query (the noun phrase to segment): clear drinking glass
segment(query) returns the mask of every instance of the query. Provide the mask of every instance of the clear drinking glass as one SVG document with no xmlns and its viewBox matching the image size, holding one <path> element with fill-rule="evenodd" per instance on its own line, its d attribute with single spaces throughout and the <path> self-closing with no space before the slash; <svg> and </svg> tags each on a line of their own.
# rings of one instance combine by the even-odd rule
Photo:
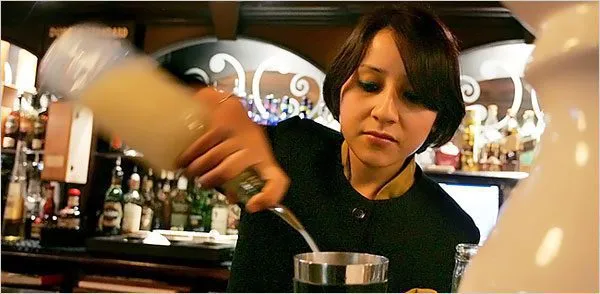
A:
<svg viewBox="0 0 600 294">
<path fill-rule="evenodd" d="M 451 292 L 456 293 L 458 290 L 461 280 L 466 268 L 473 256 L 477 254 L 479 247 L 480 246 L 476 244 L 463 243 L 456 245 L 455 262 L 455 267 L 453 273 Z"/>
</svg>

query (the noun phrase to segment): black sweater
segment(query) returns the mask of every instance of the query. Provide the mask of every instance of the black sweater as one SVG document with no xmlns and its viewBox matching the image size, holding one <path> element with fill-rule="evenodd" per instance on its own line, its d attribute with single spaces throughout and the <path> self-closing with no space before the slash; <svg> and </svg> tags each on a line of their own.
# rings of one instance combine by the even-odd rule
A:
<svg viewBox="0 0 600 294">
<path fill-rule="evenodd" d="M 268 130 L 275 156 L 291 180 L 291 185 L 282 203 L 292 210 L 315 240 L 321 251 L 363 252 L 382 255 L 390 259 L 388 292 L 404 292 L 413 288 L 430 288 L 442 292 L 450 292 L 454 259 L 455 246 L 459 243 L 478 243 L 479 232 L 473 221 L 439 185 L 430 179 L 417 167 L 414 184 L 403 196 L 386 200 L 373 201 L 362 196 L 352 187 L 344 175 L 340 155 L 343 138 L 339 133 L 311 121 L 292 118 Z M 295 254 L 311 251 L 301 236 L 273 213 L 266 211 L 252 214 L 242 214 L 237 245 L 234 256 L 228 290 L 232 292 L 293 292 L 293 258 Z"/>
</svg>

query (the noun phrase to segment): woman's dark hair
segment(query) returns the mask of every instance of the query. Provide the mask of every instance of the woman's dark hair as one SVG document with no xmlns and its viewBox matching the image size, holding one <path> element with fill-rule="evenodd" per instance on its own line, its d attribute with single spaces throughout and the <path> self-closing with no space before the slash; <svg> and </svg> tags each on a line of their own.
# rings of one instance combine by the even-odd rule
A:
<svg viewBox="0 0 600 294">
<path fill-rule="evenodd" d="M 423 145 L 417 152 L 423 152 L 428 146 L 437 147 L 443 145 L 451 139 L 465 114 L 465 108 L 460 88 L 460 74 L 458 60 L 459 51 L 457 42 L 451 32 L 434 14 L 423 8 L 410 5 L 381 6 L 362 18 L 335 58 L 324 81 L 323 90 L 323 95 L 327 106 L 335 118 L 339 118 L 340 98 L 340 90 L 344 83 L 349 79 L 359 66 L 373 38 L 380 30 L 388 28 L 393 30 L 397 34 L 396 43 L 405 66 L 408 78 L 416 96 L 415 102 L 438 114 L 430 133 Z"/>
</svg>

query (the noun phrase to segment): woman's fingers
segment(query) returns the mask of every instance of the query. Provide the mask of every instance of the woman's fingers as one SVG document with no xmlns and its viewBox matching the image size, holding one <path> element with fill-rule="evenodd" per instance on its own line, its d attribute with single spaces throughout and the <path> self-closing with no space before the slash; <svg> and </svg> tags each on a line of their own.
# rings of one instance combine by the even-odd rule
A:
<svg viewBox="0 0 600 294">
<path fill-rule="evenodd" d="M 197 158 L 205 153 L 212 148 L 228 138 L 229 133 L 226 129 L 222 128 L 212 128 L 191 144 L 185 151 L 180 154 L 176 160 L 176 166 L 181 167 L 186 167 Z"/>
<path fill-rule="evenodd" d="M 186 175 L 189 177 L 201 176 L 218 166 L 222 161 L 236 152 L 240 151 L 242 147 L 237 144 L 232 140 L 226 140 L 221 142 L 204 153 L 195 159 L 187 166 L 186 171 Z"/>
<path fill-rule="evenodd" d="M 201 174 L 200 179 L 203 186 L 212 187 L 221 186 L 226 182 L 234 178 L 249 168 L 254 169 L 265 183 L 261 192 L 251 197 L 246 206 L 247 211 L 251 213 L 267 209 L 280 202 L 287 191 L 290 181 L 286 174 L 274 162 L 257 162 L 261 159 L 251 155 L 249 149 L 242 149 L 233 152 L 221 160 L 215 161 L 216 163 L 213 167 L 206 170 L 206 172 Z M 232 204 L 238 201 L 235 191 L 226 191 L 227 198 Z M 203 158 L 199 158 L 190 165 L 190 169 L 194 165 L 206 167 L 206 163 L 203 163 Z M 218 149 L 222 144 L 215 147 L 204 155 L 214 154 L 212 150 Z M 225 150 L 231 150 L 233 149 L 223 148 Z"/>
<path fill-rule="evenodd" d="M 210 187 L 217 187 L 234 178 L 243 172 L 244 170 L 257 163 L 259 159 L 254 157 L 249 154 L 248 149 L 242 149 L 232 153 L 220 161 L 216 166 L 200 176 L 200 182 L 204 185 Z"/>
</svg>

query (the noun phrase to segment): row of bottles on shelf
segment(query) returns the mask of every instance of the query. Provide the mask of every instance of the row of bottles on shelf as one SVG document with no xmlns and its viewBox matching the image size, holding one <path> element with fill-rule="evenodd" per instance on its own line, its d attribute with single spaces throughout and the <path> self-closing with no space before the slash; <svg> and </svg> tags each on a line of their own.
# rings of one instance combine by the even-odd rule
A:
<svg viewBox="0 0 600 294">
<path fill-rule="evenodd" d="M 135 166 L 128 182 L 128 191 L 124 194 L 123 179 L 124 174 L 121 164 L 121 158 L 117 157 L 112 173 L 111 183 L 106 192 L 102 212 L 98 220 L 98 231 L 106 235 L 112 235 L 134 233 L 141 230 L 165 229 L 185 231 L 206 232 L 215 230 L 222 234 L 237 234 L 237 226 L 241 212 L 240 206 L 228 204 L 225 196 L 212 189 L 204 189 L 197 178 L 191 184 L 183 175 L 176 179 L 173 171 L 161 171 L 160 178 L 155 178 L 153 170 L 149 169 L 142 179 Z"/>
<path fill-rule="evenodd" d="M 253 95 L 239 95 L 241 104 L 247 109 L 248 115 L 254 122 L 264 125 L 275 125 L 286 119 L 296 115 L 303 119 L 310 118 L 310 114 L 313 108 L 313 104 L 311 100 L 305 96 L 301 98 L 299 104 L 296 99 L 288 96 L 284 96 L 280 98 L 276 98 L 273 94 L 266 95 L 265 99 L 261 99 L 265 112 L 262 114 L 257 105 Z"/>
<path fill-rule="evenodd" d="M 16 149 L 17 141 L 24 141 L 24 147 L 34 150 L 42 150 L 44 146 L 45 135 L 48 118 L 48 106 L 51 101 L 51 96 L 47 93 L 33 95 L 21 94 L 14 101 L 12 110 L 3 121 L 2 130 L 2 148 L 9 149 Z"/>
<path fill-rule="evenodd" d="M 260 97 L 256 99 L 255 95 L 246 93 L 240 90 L 239 85 L 239 80 L 235 78 L 234 83 L 233 94 L 239 97 L 241 104 L 247 109 L 249 117 L 255 122 L 264 125 L 275 125 L 279 122 L 296 115 L 303 119 L 311 118 L 310 114 L 313 108 L 313 103 L 308 97 L 304 96 L 299 99 L 290 97 L 285 95 L 280 98 L 276 98 L 274 94 L 267 94 L 264 98 Z M 261 106 L 257 106 L 255 100 L 260 100 L 265 111 L 261 111 Z M 213 87 L 217 88 L 217 82 L 213 81 Z"/>
<path fill-rule="evenodd" d="M 41 181 L 41 174 L 44 164 L 40 161 L 39 154 L 35 154 L 33 161 L 28 161 L 27 156 L 24 151 L 23 142 L 18 140 L 14 162 L 7 189 L 2 225 L 2 236 L 4 240 L 39 239 L 42 227 L 57 227 L 66 229 L 79 230 L 81 214 L 79 207 L 80 190 L 76 189 L 69 189 L 67 203 L 62 209 L 58 209 L 60 202 L 60 183 Z"/>
<path fill-rule="evenodd" d="M 533 110 L 525 110 L 520 124 L 517 118 L 516 114 L 512 109 L 508 109 L 505 123 L 501 124 L 498 119 L 498 109 L 496 105 L 488 105 L 487 116 L 482 124 L 481 115 L 474 109 L 469 109 L 457 133 L 454 140 L 435 150 L 430 150 L 419 156 L 423 165 L 451 166 L 464 171 L 521 171 L 528 172 L 534 159 L 535 148 L 545 127 L 543 119 L 535 122 L 535 114 Z"/>
</svg>

